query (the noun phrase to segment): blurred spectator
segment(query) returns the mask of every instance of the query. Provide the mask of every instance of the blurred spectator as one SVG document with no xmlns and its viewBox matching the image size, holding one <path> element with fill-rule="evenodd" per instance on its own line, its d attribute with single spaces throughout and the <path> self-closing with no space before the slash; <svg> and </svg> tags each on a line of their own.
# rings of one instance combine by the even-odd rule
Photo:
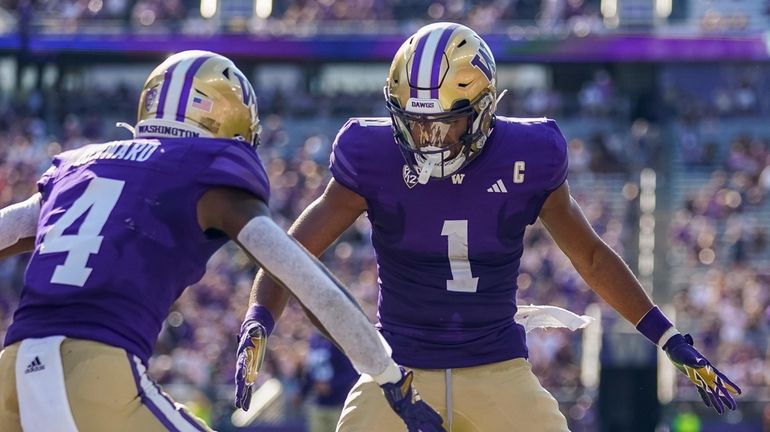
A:
<svg viewBox="0 0 770 432">
<path fill-rule="evenodd" d="M 613 106 L 614 91 L 610 75 L 605 70 L 600 70 L 595 73 L 593 80 L 584 84 L 578 96 L 582 109 L 587 113 L 592 115 L 603 116 L 608 114 Z"/>
<path fill-rule="evenodd" d="M 308 406 L 308 418 L 309 432 L 334 432 L 348 393 L 355 383 L 359 376 L 348 359 L 340 349 L 321 334 L 314 332 L 310 337 L 308 351 L 304 366 L 302 394 Z"/>
</svg>

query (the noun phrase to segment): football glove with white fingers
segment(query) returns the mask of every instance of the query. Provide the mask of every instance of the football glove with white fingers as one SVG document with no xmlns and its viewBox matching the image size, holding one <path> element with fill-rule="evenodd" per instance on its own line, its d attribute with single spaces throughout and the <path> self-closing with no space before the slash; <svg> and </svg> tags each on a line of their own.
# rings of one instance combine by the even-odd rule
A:
<svg viewBox="0 0 770 432">
<path fill-rule="evenodd" d="M 409 432 L 444 432 L 445 430 L 442 425 L 443 421 L 440 415 L 424 402 L 417 391 L 413 386 L 413 372 L 400 368 L 403 377 L 396 383 L 388 383 L 381 385 L 385 397 L 392 408 L 406 424 Z"/>
<path fill-rule="evenodd" d="M 733 396 L 741 394 L 741 389 L 731 381 L 715 367 L 700 353 L 693 346 L 693 338 L 688 334 L 675 334 L 664 344 L 663 349 L 673 364 L 695 384 L 700 395 L 706 405 L 713 408 L 721 415 L 725 410 L 725 406 L 731 410 L 736 410 L 736 404 Z"/>
</svg>

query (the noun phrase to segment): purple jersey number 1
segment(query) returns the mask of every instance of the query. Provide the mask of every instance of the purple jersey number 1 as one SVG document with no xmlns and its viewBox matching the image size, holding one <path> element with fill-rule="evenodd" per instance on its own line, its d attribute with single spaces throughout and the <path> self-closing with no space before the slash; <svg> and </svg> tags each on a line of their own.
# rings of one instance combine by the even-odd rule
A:
<svg viewBox="0 0 770 432">
<path fill-rule="evenodd" d="M 452 275 L 452 279 L 447 281 L 447 290 L 458 292 L 476 292 L 479 278 L 472 275 L 468 252 L 468 220 L 446 220 L 444 222 L 441 235 L 448 237 L 448 258 Z"/>
<path fill-rule="evenodd" d="M 67 256 L 63 264 L 57 265 L 51 279 L 52 283 L 62 284 L 83 287 L 92 271 L 87 265 L 89 255 L 99 252 L 103 238 L 100 234 L 119 198 L 125 182 L 117 180 L 96 177 L 91 180 L 83 193 L 62 216 L 51 227 L 44 237 L 40 249 L 41 254 L 66 252 Z M 63 234 L 63 232 L 84 215 L 88 213 L 75 234 Z"/>
</svg>

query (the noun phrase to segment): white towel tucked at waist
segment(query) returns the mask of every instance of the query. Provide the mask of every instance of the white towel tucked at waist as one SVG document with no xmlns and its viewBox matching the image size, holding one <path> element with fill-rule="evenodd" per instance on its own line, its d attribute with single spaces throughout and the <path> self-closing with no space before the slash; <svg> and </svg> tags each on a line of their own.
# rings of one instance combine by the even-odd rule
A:
<svg viewBox="0 0 770 432">
<path fill-rule="evenodd" d="M 518 305 L 518 310 L 514 317 L 516 322 L 522 325 L 527 333 L 536 328 L 568 328 L 573 331 L 583 328 L 593 322 L 595 318 L 584 315 L 578 315 L 568 310 L 559 307 L 548 305 Z"/>
<path fill-rule="evenodd" d="M 60 348 L 65 336 L 51 336 L 44 338 L 23 340 L 18 351 L 15 370 L 16 374 L 16 386 L 22 427 L 24 431 L 37 432 L 77 432 L 77 428 L 68 403 L 61 359 Z"/>
</svg>

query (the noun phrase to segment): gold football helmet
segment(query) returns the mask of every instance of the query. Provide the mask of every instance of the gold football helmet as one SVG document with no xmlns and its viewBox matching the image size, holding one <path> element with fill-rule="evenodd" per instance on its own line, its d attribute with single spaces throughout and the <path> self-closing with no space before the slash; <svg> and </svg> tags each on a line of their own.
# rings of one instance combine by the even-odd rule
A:
<svg viewBox="0 0 770 432">
<path fill-rule="evenodd" d="M 227 58 L 212 52 L 192 50 L 174 54 L 152 71 L 147 79 L 141 92 L 138 110 L 138 121 L 135 130 L 136 136 L 171 136 L 176 137 L 197 136 L 227 138 L 245 141 L 256 147 L 259 142 L 260 129 L 256 97 L 252 86 L 239 69 Z"/>
<path fill-rule="evenodd" d="M 421 28 L 401 46 L 392 62 L 384 91 L 388 110 L 391 114 L 395 137 L 410 168 L 419 175 L 419 182 L 425 184 L 431 177 L 444 178 L 461 169 L 479 154 L 492 130 L 497 100 L 495 61 L 487 44 L 470 28 L 455 23 L 434 23 Z"/>
</svg>

